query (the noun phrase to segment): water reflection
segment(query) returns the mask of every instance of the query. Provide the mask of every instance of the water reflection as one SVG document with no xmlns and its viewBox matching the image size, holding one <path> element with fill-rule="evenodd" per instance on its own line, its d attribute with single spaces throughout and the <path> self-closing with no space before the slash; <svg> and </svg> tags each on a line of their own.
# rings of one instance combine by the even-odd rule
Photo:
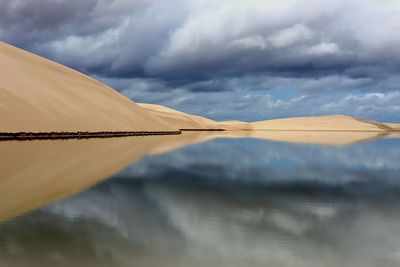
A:
<svg viewBox="0 0 400 267">
<path fill-rule="evenodd" d="M 373 142 L 337 147 L 283 143 L 246 138 L 242 139 L 219 139 L 186 147 L 166 154 L 143 158 L 106 181 L 86 191 L 20 217 L 0 223 L 0 266 L 216 266 L 328 266 L 400 266 L 400 139 L 381 139 Z M 180 141 L 172 138 L 168 141 L 153 142 L 144 149 L 145 153 L 156 154 L 190 143 L 188 139 Z M 114 162 L 115 171 L 143 154 L 131 151 Z M 115 155 L 129 144 L 119 140 L 121 146 L 104 152 L 103 157 Z M 195 135 L 197 143 L 213 138 Z M 70 180 L 81 172 L 75 168 L 67 168 L 68 172 L 74 169 Z M 35 174 L 33 168 L 28 174 Z"/>
</svg>

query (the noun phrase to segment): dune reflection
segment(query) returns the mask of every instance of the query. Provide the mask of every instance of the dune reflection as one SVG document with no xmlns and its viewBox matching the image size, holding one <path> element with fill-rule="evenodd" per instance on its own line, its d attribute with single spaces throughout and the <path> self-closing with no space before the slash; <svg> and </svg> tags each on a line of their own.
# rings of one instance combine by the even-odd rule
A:
<svg viewBox="0 0 400 267">
<path fill-rule="evenodd" d="M 116 138 L 105 139 L 68 140 L 36 141 L 22 142 L 14 141 L 0 142 L 0 220 L 4 220 L 25 212 L 34 209 L 83 190 L 114 174 L 147 154 L 151 155 L 164 153 L 193 144 L 205 142 L 218 138 L 254 138 L 273 141 L 280 141 L 292 143 L 320 144 L 338 146 L 370 141 L 383 137 L 388 138 L 399 138 L 396 134 L 391 135 L 372 132 L 282 132 L 274 131 L 226 131 L 224 132 L 186 132 L 181 135 Z"/>
<path fill-rule="evenodd" d="M 0 142 L 0 221 L 27 211 L 37 208 L 64 197 L 78 192 L 112 175 L 146 154 L 156 147 L 160 147 L 164 143 L 169 141 L 169 137 L 150 136 L 146 137 L 136 137 L 101 139 L 70 140 L 34 141 L 23 142 L 13 141 Z"/>
<path fill-rule="evenodd" d="M 218 138 L 256 138 L 256 139 L 291 143 L 324 145 L 333 146 L 344 146 L 359 143 L 373 141 L 384 137 L 399 138 L 400 136 L 395 133 L 364 131 L 355 132 L 347 131 L 271 131 L 256 130 L 252 131 L 230 131 L 209 133 L 202 137 L 208 140 Z"/>
<path fill-rule="evenodd" d="M 398 256 L 399 231 L 398 222 L 400 215 L 397 203 L 398 195 L 372 197 L 367 194 L 353 194 L 341 195 L 322 193 L 309 196 L 300 190 L 254 190 L 239 186 L 232 187 L 189 184 L 171 185 L 167 183 L 147 182 L 141 184 L 112 180 L 66 201 L 60 202 L 36 213 L 0 227 L 0 257 L 13 263 L 28 262 L 33 266 L 40 263 L 44 266 L 79 266 L 83 263 L 87 266 L 189 266 L 278 266 L 319 267 L 352 266 L 356 267 L 397 266 L 400 262 Z M 35 244 L 22 241 L 35 239 Z M 51 258 L 56 253 L 56 259 Z"/>
</svg>

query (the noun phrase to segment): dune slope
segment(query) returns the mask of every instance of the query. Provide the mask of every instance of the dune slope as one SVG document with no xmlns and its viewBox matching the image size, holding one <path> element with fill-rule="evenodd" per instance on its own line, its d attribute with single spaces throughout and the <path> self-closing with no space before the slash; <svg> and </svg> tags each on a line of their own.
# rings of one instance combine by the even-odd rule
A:
<svg viewBox="0 0 400 267">
<path fill-rule="evenodd" d="M 177 129 L 169 126 L 160 119 L 140 107 L 129 99 L 103 84 L 91 78 L 64 66 L 2 42 L 0 43 L 0 132 L 31 132 L 100 131 L 173 131 Z"/>
<path fill-rule="evenodd" d="M 234 121 L 224 121 L 218 122 L 218 126 L 226 130 L 240 131 L 244 131 L 253 130 L 254 126 L 250 123 L 246 122 L 233 120 Z"/>
<path fill-rule="evenodd" d="M 195 115 L 193 115 L 178 111 L 161 105 L 151 104 L 139 103 L 140 106 L 148 111 L 152 114 L 158 117 L 167 123 L 173 125 L 179 129 L 217 129 L 222 128 L 218 126 L 216 121 L 210 119 Z"/>
</svg>

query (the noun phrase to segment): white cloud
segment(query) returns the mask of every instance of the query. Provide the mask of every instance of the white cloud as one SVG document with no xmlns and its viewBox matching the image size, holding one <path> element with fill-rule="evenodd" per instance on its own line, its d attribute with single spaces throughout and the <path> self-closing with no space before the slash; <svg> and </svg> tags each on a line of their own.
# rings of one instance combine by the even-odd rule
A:
<svg viewBox="0 0 400 267">
<path fill-rule="evenodd" d="M 366 101 L 356 98 L 355 92 L 366 97 L 367 92 L 383 93 L 387 99 L 389 92 L 399 92 L 400 40 L 400 1 L 360 0 L 296 0 L 284 1 L 262 0 L 185 0 L 156 1 L 128 0 L 101 1 L 89 0 L 75 1 L 58 0 L 18 1 L 17 9 L 11 0 L 0 1 L 0 38 L 34 51 L 107 81 L 134 99 L 172 104 L 183 107 L 191 101 L 194 107 L 189 111 L 227 117 L 210 105 L 216 94 L 235 102 L 242 95 L 251 95 L 265 100 L 267 94 L 271 96 L 271 103 L 277 110 L 265 112 L 253 109 L 247 113 L 260 117 L 265 116 L 302 115 L 311 113 L 301 105 L 314 105 L 316 112 L 362 112 L 347 103 Z M 368 111 L 371 116 L 381 113 L 398 111 L 398 98 L 387 105 L 380 104 L 370 105 Z M 285 102 L 302 95 L 309 96 L 291 104 Z M 244 97 L 239 103 L 240 108 L 249 107 Z M 368 96 L 379 103 L 379 97 Z M 353 93 L 353 99 L 344 98 Z M 284 94 L 291 90 L 290 97 Z M 34 15 L 26 17 L 28 11 Z M 232 106 L 225 102 L 227 109 Z"/>
<path fill-rule="evenodd" d="M 306 54 L 313 55 L 317 56 L 330 55 L 338 54 L 340 51 L 340 49 L 337 44 L 333 43 L 327 43 L 323 42 L 316 45 L 310 47 L 305 50 Z"/>
<path fill-rule="evenodd" d="M 268 39 L 272 44 L 275 47 L 279 48 L 283 47 L 287 47 L 299 42 L 303 42 L 309 40 L 313 37 L 313 34 L 311 30 L 305 26 L 301 24 L 296 24 L 292 26 L 291 27 L 280 30 L 277 32 L 272 34 Z"/>
<path fill-rule="evenodd" d="M 329 103 L 322 105 L 321 109 L 327 111 L 337 112 L 343 110 L 351 110 L 357 114 L 361 116 L 365 116 L 377 113 L 388 114 L 395 114 L 400 111 L 400 91 L 393 91 L 395 92 L 384 93 L 376 92 L 363 94 L 359 95 L 355 95 L 351 94 L 337 101 Z"/>
<path fill-rule="evenodd" d="M 264 38 L 260 35 L 253 35 L 234 40 L 229 44 L 240 48 L 257 48 L 261 50 L 263 50 L 267 48 L 267 44 Z"/>
</svg>

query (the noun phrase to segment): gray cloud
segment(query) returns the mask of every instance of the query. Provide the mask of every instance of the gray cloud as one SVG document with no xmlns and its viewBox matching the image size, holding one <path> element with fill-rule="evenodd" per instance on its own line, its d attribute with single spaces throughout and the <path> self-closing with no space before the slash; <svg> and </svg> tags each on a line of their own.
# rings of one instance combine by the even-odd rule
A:
<svg viewBox="0 0 400 267">
<path fill-rule="evenodd" d="M 0 3 L 0 38 L 4 40 L 55 60 L 99 78 L 131 96 L 154 93 L 152 97 L 180 94 L 180 98 L 188 99 L 193 92 L 241 92 L 245 95 L 250 91 L 296 91 L 297 95 L 330 94 L 338 100 L 358 91 L 362 93 L 400 91 L 398 72 L 400 65 L 400 33 L 400 2 L 395 0 L 381 1 L 376 0 L 330 1 L 315 0 L 301 1 L 293 0 L 283 2 L 254 0 L 250 1 L 226 0 L 214 2 L 199 0 L 185 1 L 181 0 L 161 1 L 144 0 L 16 1 L 5 0 Z M 253 93 L 254 98 L 260 93 Z"/>
<path fill-rule="evenodd" d="M 185 1 L 175 0 L 163 3 L 156 1 L 97 1 L 93 0 L 77 1 L 41 1 L 6 1 L 2 3 L 1 30 L 3 39 L 24 46 L 34 43 L 45 53 L 62 61 L 102 75 L 125 76 L 151 76 L 181 79 L 200 79 L 223 75 L 240 75 L 251 72 L 278 73 L 285 75 L 324 75 L 331 73 L 340 73 L 350 76 L 364 76 L 379 75 L 400 65 L 400 51 L 396 48 L 400 41 L 397 30 L 400 26 L 399 8 L 388 1 L 385 5 L 378 1 L 329 1 L 311 0 L 306 2 L 290 1 L 285 4 L 277 4 L 272 1 L 219 1 L 215 4 L 204 1 Z M 89 59 L 86 63 L 75 63 L 82 55 Z"/>
</svg>

